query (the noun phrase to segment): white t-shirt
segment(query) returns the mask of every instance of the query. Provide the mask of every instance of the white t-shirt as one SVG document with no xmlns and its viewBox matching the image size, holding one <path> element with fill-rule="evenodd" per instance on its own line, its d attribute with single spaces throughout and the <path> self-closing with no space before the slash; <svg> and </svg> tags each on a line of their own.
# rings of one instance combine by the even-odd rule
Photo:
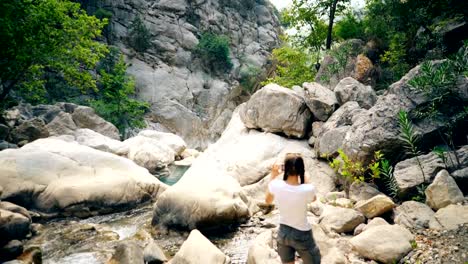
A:
<svg viewBox="0 0 468 264">
<path fill-rule="evenodd" d="M 284 224 L 302 231 L 307 231 L 311 229 L 311 227 L 307 220 L 307 203 L 312 202 L 314 199 L 316 194 L 315 187 L 311 184 L 290 185 L 282 180 L 275 179 L 269 183 L 269 190 L 274 196 L 274 200 L 280 211 L 280 223 Z"/>
</svg>

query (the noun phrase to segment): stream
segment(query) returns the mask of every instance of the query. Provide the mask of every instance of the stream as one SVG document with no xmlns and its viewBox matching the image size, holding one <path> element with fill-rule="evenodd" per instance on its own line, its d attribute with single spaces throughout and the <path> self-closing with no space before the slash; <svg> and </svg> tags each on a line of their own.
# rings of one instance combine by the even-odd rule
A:
<svg viewBox="0 0 468 264">
<path fill-rule="evenodd" d="M 25 247 L 38 246 L 42 249 L 43 263 L 50 264 L 99 264 L 104 263 L 112 256 L 115 246 L 123 241 L 130 240 L 135 241 L 143 248 L 152 238 L 162 248 L 168 258 L 172 258 L 189 235 L 189 231 L 159 230 L 151 226 L 152 213 L 152 203 L 128 211 L 96 216 L 84 219 L 72 218 L 55 219 L 44 223 L 40 229 L 38 234 L 27 241 Z M 251 244 L 257 235 L 268 228 L 272 227 L 273 218 L 264 218 L 252 217 L 249 221 L 227 231 L 207 234 L 207 238 L 211 241 L 222 251 L 231 258 L 231 264 L 246 263 L 248 250 Z M 161 180 L 172 186 L 183 174 L 187 168 L 171 170 L 171 175 Z"/>
</svg>

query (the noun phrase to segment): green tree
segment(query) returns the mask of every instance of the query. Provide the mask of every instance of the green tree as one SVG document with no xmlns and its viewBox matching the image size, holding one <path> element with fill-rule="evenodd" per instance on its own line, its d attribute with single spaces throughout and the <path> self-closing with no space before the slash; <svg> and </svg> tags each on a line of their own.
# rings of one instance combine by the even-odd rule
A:
<svg viewBox="0 0 468 264">
<path fill-rule="evenodd" d="M 129 40 L 130 44 L 135 50 L 139 52 L 143 52 L 147 50 L 147 49 L 151 47 L 151 34 L 149 30 L 139 16 L 137 16 L 133 21 L 131 26 L 130 29 Z"/>
<path fill-rule="evenodd" d="M 357 17 L 353 11 L 349 11 L 344 14 L 341 20 L 336 23 L 333 30 L 336 37 L 342 40 L 355 39 L 360 39 L 365 38 L 364 25 L 361 19 Z"/>
<path fill-rule="evenodd" d="M 275 83 L 287 87 L 291 87 L 295 85 L 301 85 L 305 82 L 310 82 L 314 80 L 316 72 L 315 68 L 313 66 L 313 57 L 304 48 L 298 47 L 294 47 L 286 44 L 281 47 L 273 50 L 273 58 L 277 64 L 274 77 L 267 80 L 262 84 Z"/>
<path fill-rule="evenodd" d="M 215 33 L 206 32 L 202 34 L 198 44 L 195 50 L 195 54 L 201 58 L 207 66 L 209 66 L 212 71 L 219 69 L 228 70 L 232 69 L 233 65 L 231 59 L 229 55 L 230 51 L 229 46 L 229 39 L 226 37 L 214 34 Z"/>
<path fill-rule="evenodd" d="M 44 0 L 40 1 L 26 0 L 0 1 L 0 4 L 0 48 L 0 80 L 2 88 L 0 95 L 0 101 L 4 101 L 12 92 L 20 89 L 28 91 L 38 99 L 45 91 L 45 73 L 49 71 L 58 73 L 69 86 L 75 87 L 83 91 L 96 88 L 96 81 L 91 71 L 99 60 L 104 57 L 107 51 L 106 45 L 95 41 L 107 21 L 106 19 L 100 20 L 93 16 L 89 16 L 81 9 L 79 4 L 62 0 Z"/>
<path fill-rule="evenodd" d="M 111 48 L 109 55 L 101 62 L 98 68 L 100 77 L 98 85 L 99 89 L 94 96 L 94 98 L 88 102 L 95 109 L 98 114 L 115 125 L 123 135 L 127 128 L 136 127 L 144 127 L 144 122 L 143 117 L 145 112 L 150 108 L 148 104 L 132 98 L 135 93 L 135 87 L 134 80 L 126 74 L 127 67 L 120 52 L 115 48 Z"/>
</svg>

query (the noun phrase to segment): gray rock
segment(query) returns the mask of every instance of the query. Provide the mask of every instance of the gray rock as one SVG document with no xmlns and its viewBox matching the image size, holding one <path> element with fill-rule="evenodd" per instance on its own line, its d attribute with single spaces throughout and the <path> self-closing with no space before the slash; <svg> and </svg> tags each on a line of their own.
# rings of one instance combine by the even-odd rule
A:
<svg viewBox="0 0 468 264">
<path fill-rule="evenodd" d="M 48 137 L 49 133 L 47 129 L 43 120 L 38 118 L 34 118 L 27 120 L 23 121 L 20 125 L 14 128 L 11 133 L 14 143 L 20 143 L 25 141 L 30 142 L 40 138 Z"/>
<path fill-rule="evenodd" d="M 144 261 L 142 249 L 140 248 L 138 244 L 133 241 L 124 241 L 126 242 L 122 242 L 116 246 L 115 251 L 112 257 L 108 262 L 109 263 L 124 264 L 142 264 L 146 263 Z"/>
<path fill-rule="evenodd" d="M 167 258 L 164 253 L 158 245 L 153 241 L 151 241 L 145 248 L 143 252 L 144 258 L 144 262 L 150 264 L 161 264 L 167 261 Z"/>
<path fill-rule="evenodd" d="M 240 112 L 240 116 L 247 128 L 259 128 L 265 132 L 280 133 L 299 138 L 304 138 L 311 121 L 311 112 L 307 107 L 303 98 L 295 92 L 291 90 L 275 84 L 270 84 L 255 93 L 242 109 Z"/>
<path fill-rule="evenodd" d="M 354 228 L 361 224 L 365 222 L 365 217 L 359 212 L 353 209 L 344 208 L 338 207 L 328 206 L 325 210 L 320 217 L 320 224 L 327 230 L 333 231 L 338 233 L 342 233 L 353 232 Z"/>
<path fill-rule="evenodd" d="M 406 201 L 399 206 L 394 209 L 394 221 L 398 224 L 406 227 L 412 229 L 423 229 L 429 227 L 429 221 L 433 218 L 434 212 L 430 207 L 425 204 L 414 201 Z"/>
<path fill-rule="evenodd" d="M 361 112 L 366 111 L 360 107 L 357 102 L 351 101 L 346 103 L 339 107 L 321 127 L 317 137 L 333 129 L 344 126 L 352 125 L 352 121 L 354 116 Z"/>
<path fill-rule="evenodd" d="M 323 134 L 319 139 L 315 147 L 320 156 L 323 155 L 328 155 L 332 156 L 338 153 L 338 151 L 341 147 L 346 136 L 351 126 L 342 126 L 328 131 Z"/>
<path fill-rule="evenodd" d="M 8 137 L 10 129 L 9 127 L 3 124 L 0 124 L 0 141 L 2 141 L 6 139 Z"/>
<path fill-rule="evenodd" d="M 23 251 L 23 243 L 18 240 L 12 240 L 9 242 L 1 248 L 0 253 L 0 261 L 9 260 L 13 259 L 20 255 Z"/>
<path fill-rule="evenodd" d="M 98 116 L 92 108 L 83 106 L 78 106 L 74 111 L 72 115 L 73 120 L 77 126 L 77 127 L 82 128 L 87 128 L 95 131 L 103 135 L 110 137 L 110 138 L 119 140 L 120 138 L 119 132 L 117 128 L 112 124 L 106 121 L 102 118 Z"/>
<path fill-rule="evenodd" d="M 351 184 L 349 192 L 349 198 L 357 202 L 370 199 L 373 197 L 382 193 L 376 189 L 376 188 L 369 184 L 364 182 L 355 182 Z"/>
<path fill-rule="evenodd" d="M 367 258 L 385 263 L 390 263 L 397 262 L 408 253 L 412 249 L 410 241 L 414 240 L 414 236 L 406 229 L 398 225 L 380 225 L 369 229 L 354 237 L 350 241 L 351 244 L 356 251 L 365 258 Z"/>
<path fill-rule="evenodd" d="M 464 200 L 463 194 L 453 179 L 446 170 L 441 170 L 436 176 L 433 182 L 426 188 L 425 192 L 426 198 L 426 202 L 429 206 L 435 210 L 445 207 L 448 205 L 463 202 Z"/>
<path fill-rule="evenodd" d="M 338 104 L 335 94 L 330 90 L 324 87 L 317 83 L 304 83 L 303 86 L 305 93 L 304 97 L 307 105 L 315 118 L 321 121 L 326 121 L 336 109 Z"/>
<path fill-rule="evenodd" d="M 389 223 L 385 220 L 384 219 L 379 217 L 376 217 L 372 219 L 369 219 L 368 224 L 363 228 L 362 232 L 363 232 L 372 228 L 379 226 L 385 225 L 389 225 Z"/>
<path fill-rule="evenodd" d="M 6 141 L 0 140 L 0 151 L 11 148 L 15 149 L 19 147 L 15 144 L 10 143 Z"/>
<path fill-rule="evenodd" d="M 432 229 L 441 230 L 450 230 L 457 229 L 460 224 L 464 224 L 468 223 L 468 205 L 454 205 L 452 204 L 438 210 L 430 221 L 428 226 Z"/>
<path fill-rule="evenodd" d="M 25 238 L 30 231 L 31 220 L 23 215 L 19 213 L 12 212 L 4 209 L 0 209 L 0 230 L 2 235 L 0 239 L 0 244 L 4 244 L 11 240 L 16 239 L 21 239 Z"/>
<path fill-rule="evenodd" d="M 312 135 L 317 138 L 318 137 L 319 137 L 322 132 L 321 131 L 324 124 L 324 122 L 320 121 L 316 121 L 312 123 Z"/>
<path fill-rule="evenodd" d="M 395 205 L 393 201 L 388 197 L 384 195 L 380 194 L 378 195 L 373 197 L 368 200 L 364 200 L 360 201 L 355 204 L 355 209 L 359 211 L 364 214 L 367 218 L 373 218 L 377 216 L 379 216 L 393 209 Z"/>
<path fill-rule="evenodd" d="M 453 172 L 451 174 L 453 178 L 464 194 L 468 193 L 468 167 L 467 167 L 460 169 Z"/>
<path fill-rule="evenodd" d="M 73 120 L 71 114 L 64 112 L 60 111 L 57 115 L 53 120 L 46 125 L 48 131 L 50 136 L 68 135 L 73 134 L 76 129 L 77 131 L 77 127 Z"/>
<path fill-rule="evenodd" d="M 273 230 L 267 230 L 258 235 L 255 239 L 250 247 L 249 247 L 247 259 L 247 264 L 281 264 L 280 258 L 276 250 L 274 250 L 273 245 L 274 238 L 273 237 Z"/>
<path fill-rule="evenodd" d="M 371 86 L 366 86 L 351 77 L 346 77 L 339 82 L 335 88 L 334 91 L 339 104 L 342 105 L 350 101 L 354 101 L 358 103 L 360 107 L 367 109 L 371 108 L 375 103 L 377 101 L 377 97 L 375 92 Z"/>
<path fill-rule="evenodd" d="M 171 264 L 195 264 L 202 263 L 225 264 L 230 263 L 230 259 L 197 230 L 192 230 L 188 238 L 182 245 L 180 249 L 171 261 Z"/>
</svg>

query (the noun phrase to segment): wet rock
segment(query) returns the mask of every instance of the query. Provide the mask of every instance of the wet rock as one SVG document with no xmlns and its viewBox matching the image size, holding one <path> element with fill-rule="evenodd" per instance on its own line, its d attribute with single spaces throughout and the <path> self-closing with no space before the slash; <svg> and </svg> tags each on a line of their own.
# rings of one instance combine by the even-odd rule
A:
<svg viewBox="0 0 468 264">
<path fill-rule="evenodd" d="M 438 210 L 430 221 L 428 226 L 432 229 L 443 230 L 452 230 L 457 228 L 461 224 L 468 223 L 468 205 L 453 205 L 453 204 Z"/>
<path fill-rule="evenodd" d="M 410 241 L 414 240 L 414 236 L 406 229 L 398 225 L 382 225 L 371 228 L 352 238 L 350 242 L 354 249 L 361 255 L 367 258 L 386 263 L 398 262 L 403 257 L 412 249 Z"/>
<path fill-rule="evenodd" d="M 275 84 L 270 84 L 255 93 L 245 105 L 239 113 L 241 118 L 246 127 L 250 128 L 259 129 L 266 132 L 277 133 L 283 133 L 289 136 L 300 138 L 305 138 L 311 119 L 311 112 L 307 107 L 303 98 L 295 92 L 290 89 L 285 88 Z"/>
<path fill-rule="evenodd" d="M 349 192 L 349 198 L 354 201 L 359 202 L 359 201 L 368 200 L 377 195 L 382 194 L 381 192 L 377 190 L 378 189 L 368 183 L 362 182 L 355 182 L 351 184 Z"/>
<path fill-rule="evenodd" d="M 154 199 L 167 187 L 160 182 L 145 169 L 138 166 L 132 161 L 112 154 L 96 150 L 88 147 L 54 138 L 47 139 L 40 139 L 17 150 L 7 150 L 0 152 L 0 183 L 3 187 L 4 191 L 1 198 L 6 199 L 14 197 L 18 204 L 28 207 L 34 207 L 45 212 L 59 212 L 83 216 L 89 215 L 93 211 L 109 212 L 112 208 L 130 206 Z"/>
<path fill-rule="evenodd" d="M 42 253 L 41 248 L 34 246 L 35 247 L 30 247 L 24 250 L 23 253 L 16 259 L 18 260 L 25 264 L 42 264 Z"/>
<path fill-rule="evenodd" d="M 226 264 L 230 262 L 229 258 L 223 253 L 205 237 L 197 230 L 192 230 L 188 238 L 182 245 L 180 249 L 174 257 L 170 262 L 172 264 L 192 264 L 205 263 L 222 264 Z"/>
<path fill-rule="evenodd" d="M 17 240 L 12 240 L 9 242 L 0 249 L 0 261 L 4 261 L 13 259 L 20 255 L 23 251 L 23 243 Z"/>
<path fill-rule="evenodd" d="M 425 191 L 426 197 L 426 202 L 429 206 L 435 210 L 442 208 L 450 204 L 454 204 L 459 203 L 464 201 L 463 194 L 453 179 L 446 170 L 441 170 L 436 176 L 433 182 L 427 187 Z"/>
<path fill-rule="evenodd" d="M 315 118 L 321 121 L 326 121 L 330 117 L 337 107 L 338 103 L 335 94 L 330 90 L 324 87 L 317 83 L 304 83 L 303 87 L 305 91 L 305 101 L 310 110 Z"/>
<path fill-rule="evenodd" d="M 371 218 L 382 215 L 383 214 L 391 210 L 392 210 L 395 205 L 393 201 L 388 197 L 384 195 L 377 195 L 367 200 L 363 200 L 356 203 L 354 208 L 364 214 L 367 218 Z"/>
<path fill-rule="evenodd" d="M 131 241 L 125 241 L 116 246 L 115 251 L 111 259 L 107 261 L 107 263 L 105 264 L 144 264 L 143 253 L 141 248 L 135 242 Z"/>
<path fill-rule="evenodd" d="M 321 215 L 320 220 L 320 224 L 327 230 L 333 231 L 339 233 L 343 233 L 352 232 L 356 226 L 360 224 L 365 222 L 365 217 L 359 212 L 353 209 L 343 208 L 330 206 L 326 208 L 324 212 Z"/>
<path fill-rule="evenodd" d="M 143 252 L 144 256 L 144 259 L 145 263 L 152 264 L 159 264 L 163 263 L 167 261 L 167 259 L 164 253 L 158 245 L 153 241 L 151 241 L 145 248 Z"/>
<path fill-rule="evenodd" d="M 394 216 L 395 214 L 394 220 L 397 224 L 413 229 L 421 229 L 429 227 L 429 221 L 434 217 L 434 212 L 430 207 L 425 204 L 414 201 L 407 201 L 402 204 L 394 209 Z"/>
<path fill-rule="evenodd" d="M 3 209 L 0 209 L 0 230 L 2 235 L 0 238 L 0 244 L 4 244 L 13 239 L 21 239 L 25 237 L 30 231 L 31 220 L 27 217 L 19 213 L 18 213 Z"/>
<path fill-rule="evenodd" d="M 258 235 L 253 242 L 248 251 L 247 264 L 280 264 L 281 262 L 280 258 L 276 250 L 274 249 L 273 244 L 274 243 L 273 232 L 272 230 L 267 230 Z"/>
<path fill-rule="evenodd" d="M 367 109 L 371 108 L 375 103 L 377 101 L 377 97 L 375 92 L 371 86 L 366 86 L 351 77 L 346 77 L 340 81 L 334 89 L 335 94 L 339 104 L 342 105 L 350 101 L 354 101 L 358 103 L 361 108 Z"/>
</svg>

